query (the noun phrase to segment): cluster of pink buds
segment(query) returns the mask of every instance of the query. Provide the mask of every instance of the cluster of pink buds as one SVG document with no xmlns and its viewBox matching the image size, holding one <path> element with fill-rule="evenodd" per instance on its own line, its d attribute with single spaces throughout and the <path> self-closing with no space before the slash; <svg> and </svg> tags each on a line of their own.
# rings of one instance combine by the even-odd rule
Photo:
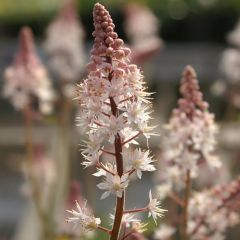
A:
<svg viewBox="0 0 240 240">
<path fill-rule="evenodd" d="M 183 97 L 178 102 L 178 108 L 174 109 L 169 123 L 166 127 L 167 135 L 164 141 L 163 153 L 162 156 L 167 166 L 167 170 L 161 174 L 161 180 L 165 183 L 158 188 L 164 198 L 172 191 L 180 191 L 184 186 L 184 181 L 187 170 L 191 172 L 191 177 L 193 178 L 197 176 L 199 171 L 199 164 L 206 164 L 211 169 L 219 168 L 221 164 L 218 158 L 214 154 L 216 142 L 215 137 L 218 129 L 214 122 L 214 116 L 208 112 L 208 103 L 205 102 L 201 93 L 195 71 L 191 66 L 187 66 L 184 71 L 181 83 L 180 91 Z"/>
<path fill-rule="evenodd" d="M 125 192 L 130 182 L 130 175 L 136 173 L 140 179 L 143 171 L 154 171 L 153 160 L 148 150 L 145 151 L 139 148 L 132 148 L 132 145 L 138 144 L 137 139 L 142 135 L 149 139 L 153 127 L 149 126 L 150 114 L 150 105 L 149 98 L 151 94 L 146 92 L 146 89 L 141 72 L 136 65 L 130 64 L 129 60 L 130 50 L 124 46 L 124 42 L 118 36 L 114 29 L 114 25 L 108 11 L 101 4 L 97 3 L 94 7 L 93 15 L 95 28 L 93 35 L 95 39 L 93 48 L 91 52 L 91 61 L 88 65 L 89 73 L 87 77 L 82 83 L 78 85 L 78 97 L 81 113 L 79 119 L 79 125 L 83 130 L 87 132 L 88 138 L 85 142 L 83 153 L 85 160 L 82 164 L 86 167 L 93 166 L 97 168 L 96 177 L 103 177 L 103 181 L 97 185 L 103 191 L 102 200 L 111 194 L 115 195 L 117 201 L 115 214 L 113 218 L 113 229 L 104 231 L 110 234 L 112 240 L 117 240 L 123 222 L 137 222 L 136 224 L 129 224 L 129 226 L 135 226 L 134 231 L 142 226 L 138 220 L 134 221 L 132 214 L 139 212 L 149 212 L 149 217 L 152 216 L 155 221 L 162 216 L 164 210 L 160 208 L 160 202 L 149 193 L 149 202 L 145 208 L 129 210 L 125 210 Z M 75 216 L 68 219 L 70 221 L 80 225 L 88 230 L 93 228 L 104 229 L 99 225 L 101 220 L 87 213 L 86 206 L 82 207 L 77 205 L 78 210 L 70 212 Z M 104 155 L 109 156 L 109 161 L 104 161 Z"/>
<path fill-rule="evenodd" d="M 40 61 L 36 53 L 33 40 L 33 36 L 31 30 L 27 27 L 21 28 L 19 43 L 19 48 L 16 54 L 12 65 L 8 67 L 5 71 L 5 81 L 4 85 L 3 94 L 5 97 L 9 98 L 13 106 L 17 109 L 23 109 L 33 103 L 33 100 L 38 100 L 39 108 L 42 113 L 47 113 L 51 112 L 52 108 L 52 103 L 55 97 L 54 92 L 51 86 L 51 83 L 48 77 L 46 70 Z"/>
<path fill-rule="evenodd" d="M 226 239 L 224 235 L 227 229 L 234 226 L 240 222 L 239 215 L 236 210 L 240 205 L 240 178 L 238 177 L 237 179 L 227 184 L 214 187 L 211 189 L 207 190 L 197 193 L 190 199 L 189 210 L 189 217 L 188 232 L 191 237 L 191 239 L 196 240 L 208 239 L 209 240 L 222 239 Z"/>
<path fill-rule="evenodd" d="M 49 26 L 47 30 L 47 36 L 45 44 L 45 49 L 49 57 L 49 64 L 53 71 L 60 80 L 66 82 L 74 82 L 78 79 L 79 75 L 83 69 L 83 67 L 85 60 L 84 48 L 83 46 L 84 32 L 77 13 L 77 5 L 75 0 L 67 0 L 64 6 L 61 10 L 58 15 Z"/>
</svg>

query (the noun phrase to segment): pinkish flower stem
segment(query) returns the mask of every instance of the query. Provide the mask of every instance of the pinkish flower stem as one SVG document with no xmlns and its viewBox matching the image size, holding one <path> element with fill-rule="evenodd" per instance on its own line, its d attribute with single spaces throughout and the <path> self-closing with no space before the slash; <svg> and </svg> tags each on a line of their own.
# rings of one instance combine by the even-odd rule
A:
<svg viewBox="0 0 240 240">
<path fill-rule="evenodd" d="M 135 232 L 134 231 L 133 229 L 132 231 L 131 231 L 122 238 L 121 240 L 125 240 L 126 239 Z"/>
<path fill-rule="evenodd" d="M 102 148 L 101 151 L 104 153 L 111 155 L 116 156 L 116 154 L 112 152 L 106 150 Z"/>
<path fill-rule="evenodd" d="M 169 192 L 169 196 L 168 194 L 169 198 L 170 198 L 176 203 L 182 207 L 184 207 L 184 203 L 182 199 L 175 194 L 176 193 L 171 192 L 170 194 Z"/>
<path fill-rule="evenodd" d="M 117 240 L 118 238 L 121 226 L 122 218 L 124 209 L 125 197 L 125 192 L 123 192 L 122 197 L 117 197 L 116 211 L 115 214 L 114 222 L 113 226 L 112 233 L 110 240 Z M 115 137 L 115 144 L 114 142 L 115 147 L 116 161 L 118 175 L 121 177 L 123 174 L 123 167 L 122 148 L 122 144 L 121 139 L 119 134 L 118 133 Z M 112 113 L 116 116 L 116 106 L 114 101 L 113 100 L 110 102 L 114 102 L 114 104 L 111 104 L 112 109 Z"/>
<path fill-rule="evenodd" d="M 122 142 L 122 145 L 124 145 L 138 137 L 141 133 L 142 135 L 142 133 L 140 130 L 138 133 L 129 139 L 125 140 L 127 141 Z"/>
<path fill-rule="evenodd" d="M 101 168 L 105 171 L 113 175 L 114 177 L 115 173 L 106 168 L 102 163 L 98 162 L 96 165 L 96 167 Z"/>
<path fill-rule="evenodd" d="M 108 229 L 104 227 L 100 226 L 98 226 L 98 229 L 110 235 L 111 235 L 111 230 Z"/>
<path fill-rule="evenodd" d="M 144 207 L 146 208 L 141 208 L 129 210 L 125 210 L 124 213 L 124 214 L 133 213 L 143 212 L 148 211 L 148 207 Z"/>
<path fill-rule="evenodd" d="M 121 197 L 117 197 L 116 209 L 115 214 L 114 222 L 111 235 L 110 240 L 118 240 L 118 238 L 121 226 L 122 218 L 124 210 L 125 200 L 125 192 L 123 192 Z M 118 176 L 119 174 L 120 178 L 123 174 L 124 169 L 123 168 L 122 146 L 122 142 L 119 133 L 118 132 L 115 137 L 114 145 L 115 149 L 115 153 Z M 112 114 L 116 117 L 117 117 L 119 113 L 118 114 L 117 106 L 113 98 L 111 96 L 110 99 L 110 103 Z M 112 73 L 110 73 L 108 78 L 111 83 L 112 77 Z M 111 64 L 112 64 L 112 60 L 110 57 L 106 60 Z"/>
<path fill-rule="evenodd" d="M 186 178 L 185 193 L 184 199 L 183 214 L 182 237 L 183 240 L 189 240 L 187 231 L 188 227 L 188 209 L 189 201 L 191 186 L 191 173 L 189 169 L 188 169 L 186 174 Z"/>
</svg>

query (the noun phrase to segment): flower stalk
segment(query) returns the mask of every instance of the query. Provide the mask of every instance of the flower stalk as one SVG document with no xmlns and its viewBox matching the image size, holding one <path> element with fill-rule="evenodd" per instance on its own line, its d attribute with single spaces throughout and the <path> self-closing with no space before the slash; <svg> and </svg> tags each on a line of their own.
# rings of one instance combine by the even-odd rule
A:
<svg viewBox="0 0 240 240">
<path fill-rule="evenodd" d="M 188 208 L 190 195 L 191 187 L 191 173 L 190 169 L 188 169 L 186 175 L 185 194 L 184 198 L 183 213 L 183 226 L 182 224 L 183 230 L 182 235 L 182 239 L 186 240 L 190 239 L 188 237 L 187 228 L 188 230 Z"/>
<path fill-rule="evenodd" d="M 127 232 L 131 232 L 132 225 L 125 222 L 140 222 L 125 213 L 125 201 L 126 189 L 130 182 L 130 175 L 136 172 L 138 178 L 141 179 L 143 171 L 154 171 L 153 160 L 149 150 L 144 151 L 139 148 L 134 148 L 140 135 L 145 136 L 147 140 L 152 135 L 151 130 L 154 128 L 149 126 L 150 112 L 149 110 L 150 106 L 149 97 L 151 94 L 146 92 L 146 87 L 141 73 L 137 66 L 130 63 L 129 56 L 131 51 L 124 46 L 124 42 L 118 36 L 114 30 L 115 26 L 109 13 L 102 4 L 96 3 L 93 11 L 94 25 L 94 44 L 91 53 L 91 61 L 88 65 L 88 75 L 86 79 L 78 85 L 78 99 L 80 107 L 80 115 L 78 125 L 88 134 L 88 140 L 84 142 L 83 156 L 85 160 L 82 164 L 86 167 L 95 166 L 98 171 L 92 175 L 99 177 L 104 177 L 104 181 L 97 185 L 98 188 L 106 191 L 102 194 L 101 199 L 107 198 L 112 193 L 116 198 L 116 204 L 115 213 L 112 217 L 113 223 L 110 233 L 110 240 L 118 240 L 124 237 L 126 228 L 122 226 L 124 221 L 128 227 Z M 79 223 L 87 229 L 92 228 L 99 229 L 99 221 L 91 215 L 83 216 L 82 209 L 78 207 L 79 212 L 73 211 L 68 211 L 75 216 L 67 218 L 72 222 Z M 152 216 L 155 222 L 157 218 L 162 216 L 164 210 L 160 208 L 160 203 L 157 199 L 153 198 L 150 191 L 149 199 L 149 203 L 144 210 L 148 211 L 149 217 Z M 106 153 L 111 160 L 104 163 L 102 159 Z M 130 210 L 131 214 L 135 212 Z"/>
</svg>

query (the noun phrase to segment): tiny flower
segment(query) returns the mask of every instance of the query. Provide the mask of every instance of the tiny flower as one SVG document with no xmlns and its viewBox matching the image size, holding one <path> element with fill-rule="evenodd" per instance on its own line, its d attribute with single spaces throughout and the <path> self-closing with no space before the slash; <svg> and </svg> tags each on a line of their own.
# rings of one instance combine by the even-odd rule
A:
<svg viewBox="0 0 240 240">
<path fill-rule="evenodd" d="M 99 157 L 100 159 L 101 152 L 96 152 L 94 153 L 93 153 L 89 155 L 81 154 L 84 156 L 85 160 L 85 161 L 82 162 L 82 165 L 86 167 L 92 166 L 96 164 L 98 161 L 99 163 Z"/>
<path fill-rule="evenodd" d="M 140 223 L 141 221 L 141 220 L 137 218 L 132 214 L 124 214 L 122 219 L 122 223 L 125 224 L 126 227 L 129 228 L 136 224 L 136 223 Z"/>
<path fill-rule="evenodd" d="M 123 193 L 128 185 L 129 182 L 127 173 L 121 177 L 118 175 L 113 175 L 109 173 L 106 173 L 105 181 L 97 185 L 98 188 L 102 190 L 107 190 L 107 191 L 103 193 L 101 199 L 105 199 L 107 197 L 112 193 L 117 195 L 117 197 L 121 198 Z"/>
<path fill-rule="evenodd" d="M 106 129 L 110 137 L 109 139 L 110 143 L 113 143 L 115 135 L 123 129 L 124 129 L 124 118 L 121 114 L 119 117 L 116 117 L 112 115 L 111 114 L 110 118 L 106 118 L 107 129 Z"/>
<path fill-rule="evenodd" d="M 133 169 L 136 170 L 138 178 L 141 179 L 142 175 L 142 171 L 154 171 L 156 170 L 154 166 L 151 164 L 154 162 L 152 158 L 152 157 L 149 156 L 149 151 L 141 151 L 141 149 L 139 147 L 138 149 L 132 150 L 126 150 L 123 154 L 124 160 L 127 162 L 129 170 Z"/>
<path fill-rule="evenodd" d="M 70 217 L 67 218 L 67 222 L 73 223 L 74 225 L 74 227 L 79 227 L 82 233 L 83 232 L 87 232 L 98 228 L 98 226 L 101 222 L 100 218 L 95 218 L 90 212 L 86 205 L 88 205 L 87 204 L 86 200 L 82 208 L 76 200 L 76 206 L 77 210 L 68 210 L 66 211 L 74 216 Z"/>
<path fill-rule="evenodd" d="M 167 210 L 160 208 L 160 201 L 157 199 L 152 197 L 152 194 L 150 189 L 149 196 L 149 203 L 147 207 L 149 212 L 148 217 L 153 217 L 155 223 L 157 224 L 156 220 L 157 220 L 158 217 L 162 217 L 164 212 L 168 211 Z"/>
<path fill-rule="evenodd" d="M 102 162 L 101 165 L 104 167 L 102 168 L 97 168 L 97 172 L 92 175 L 96 177 L 106 176 L 107 172 L 108 171 L 114 173 L 112 174 L 116 174 L 117 172 L 116 167 L 115 165 L 110 163 L 106 163 L 105 166 Z M 105 169 L 107 170 L 104 170 Z"/>
<path fill-rule="evenodd" d="M 140 123 L 138 122 L 147 121 L 150 119 L 149 113 L 145 111 L 148 110 L 149 106 L 143 106 L 140 101 L 136 103 L 132 103 L 127 105 L 126 108 L 126 112 L 125 116 L 127 117 L 129 123 L 133 123 L 138 124 Z"/>
</svg>

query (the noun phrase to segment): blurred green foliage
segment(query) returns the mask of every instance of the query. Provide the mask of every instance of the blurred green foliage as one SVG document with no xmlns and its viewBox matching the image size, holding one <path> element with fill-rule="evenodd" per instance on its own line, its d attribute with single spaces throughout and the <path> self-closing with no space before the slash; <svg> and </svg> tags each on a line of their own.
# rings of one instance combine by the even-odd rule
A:
<svg viewBox="0 0 240 240">
<path fill-rule="evenodd" d="M 117 30 L 122 37 L 125 37 L 123 29 L 124 17 L 124 8 L 127 3 L 134 2 L 145 4 L 150 7 L 163 23 L 161 30 L 162 37 L 167 41 L 207 41 L 224 42 L 226 32 L 232 29 L 240 13 L 240 0 L 98 0 L 76 0 L 78 4 L 78 8 L 84 27 L 87 32 L 87 38 L 91 40 L 92 22 L 92 10 L 94 3 L 99 2 L 105 5 L 109 10 L 117 26 Z M 0 0 L 0 33 L 2 37 L 11 36 L 16 37 L 19 30 L 23 25 L 29 25 L 37 36 L 44 34 L 44 30 L 56 13 L 66 0 Z"/>
<path fill-rule="evenodd" d="M 44 14 L 42 15 L 50 14 L 55 11 L 59 6 L 63 0 L 0 0 L 0 18 L 1 20 L 10 21 L 17 21 L 22 19 L 23 18 L 27 18 L 29 19 L 38 17 L 38 16 Z"/>
<path fill-rule="evenodd" d="M 161 15 L 161 17 L 168 17 L 177 13 L 184 16 L 191 12 L 197 12 L 213 10 L 216 11 L 224 11 L 227 9 L 231 9 L 236 11 L 240 11 L 240 0 L 100 0 L 98 1 L 104 4 L 110 8 L 119 8 L 124 4 L 128 2 L 136 2 L 146 4 L 150 6 L 157 13 Z M 46 16 L 50 15 L 58 9 L 62 4 L 65 0 L 0 0 L 0 19 L 9 22 L 19 21 L 23 18 L 28 18 L 32 19 Z M 90 13 L 95 2 L 99 2 L 95 0 L 78 0 L 79 10 L 84 15 Z"/>
</svg>

